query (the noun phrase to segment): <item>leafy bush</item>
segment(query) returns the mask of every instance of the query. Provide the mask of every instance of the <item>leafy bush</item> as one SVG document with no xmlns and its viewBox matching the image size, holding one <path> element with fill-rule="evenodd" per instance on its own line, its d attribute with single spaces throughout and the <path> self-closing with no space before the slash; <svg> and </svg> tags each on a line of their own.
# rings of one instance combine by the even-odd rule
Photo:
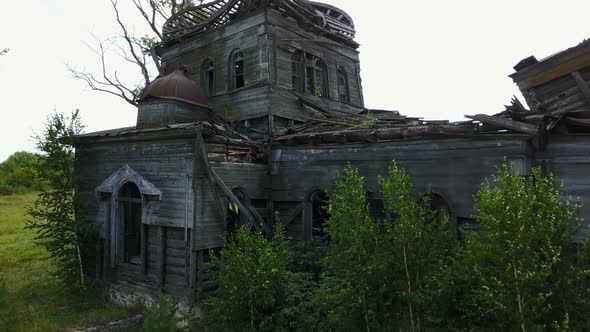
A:
<svg viewBox="0 0 590 332">
<path fill-rule="evenodd" d="M 156 301 L 152 305 L 148 307 L 145 313 L 143 327 L 142 325 L 142 330 L 148 332 L 173 332 L 178 330 L 177 328 L 175 316 L 177 309 L 177 304 L 169 297 L 163 294 L 160 294 Z"/>
<path fill-rule="evenodd" d="M 574 243 L 575 236 L 580 229 L 581 221 L 575 215 L 577 207 L 568 197 L 563 197 L 559 183 L 554 176 L 542 176 L 540 168 L 535 168 L 528 178 L 511 174 L 509 165 L 504 164 L 491 179 L 483 184 L 475 199 L 474 216 L 481 227 L 481 231 L 468 237 L 464 250 L 449 271 L 453 294 L 448 295 L 454 298 L 456 325 L 467 326 L 477 329 L 528 330 L 543 329 L 551 326 L 584 330 L 588 328 L 588 288 L 578 286 L 588 272 L 588 265 L 584 255 L 576 255 Z M 579 244 L 580 252 L 585 253 L 587 246 L 586 242 Z"/>
<path fill-rule="evenodd" d="M 44 182 L 39 177 L 37 171 L 41 162 L 42 157 L 33 153 L 21 151 L 23 152 L 17 152 L 12 155 L 6 160 L 0 164 L 0 195 L 6 195 L 24 192 L 28 190 L 42 190 L 45 186 Z"/>
<path fill-rule="evenodd" d="M 284 294 L 284 284 L 287 273 L 288 257 L 288 247 L 281 226 L 276 226 L 273 238 L 269 240 L 259 231 L 254 231 L 248 226 L 242 226 L 221 252 L 221 257 L 213 256 L 211 265 L 218 271 L 216 278 L 218 286 L 217 297 L 210 299 L 207 304 L 208 309 L 205 318 L 205 324 L 209 329 L 219 331 L 270 331 L 275 329 L 276 321 L 275 313 L 279 310 L 279 304 Z"/>
<path fill-rule="evenodd" d="M 428 306 L 433 300 L 434 294 L 429 290 L 433 277 L 439 273 L 448 256 L 454 250 L 454 241 L 448 220 L 438 223 L 433 221 L 435 214 L 429 206 L 429 196 L 419 201 L 412 196 L 412 186 L 408 174 L 394 164 L 389 171 L 389 177 L 379 179 L 387 213 L 391 217 L 386 220 L 377 220 L 370 215 L 364 187 L 364 179 L 355 168 L 347 167 L 336 182 L 335 192 L 330 195 L 329 210 L 331 216 L 326 228 L 329 240 L 327 256 L 323 261 L 325 269 L 317 299 L 327 316 L 328 322 L 333 330 L 359 330 L 416 329 L 429 324 Z"/>
</svg>

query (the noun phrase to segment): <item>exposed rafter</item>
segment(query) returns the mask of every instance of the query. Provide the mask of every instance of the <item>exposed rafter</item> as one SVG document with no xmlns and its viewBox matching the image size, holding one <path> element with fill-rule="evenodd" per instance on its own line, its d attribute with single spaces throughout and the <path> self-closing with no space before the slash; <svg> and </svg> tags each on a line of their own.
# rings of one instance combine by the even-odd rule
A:
<svg viewBox="0 0 590 332">
<path fill-rule="evenodd" d="M 330 5 L 303 0 L 213 0 L 200 5 L 188 8 L 179 12 L 166 21 L 163 28 L 163 38 L 165 42 L 172 42 L 223 26 L 233 20 L 259 9 L 269 6 L 281 12 L 284 16 L 293 18 L 301 25 L 311 29 L 330 38 L 356 48 L 358 44 L 354 42 L 355 32 L 354 24 L 351 17 L 343 11 Z"/>
</svg>

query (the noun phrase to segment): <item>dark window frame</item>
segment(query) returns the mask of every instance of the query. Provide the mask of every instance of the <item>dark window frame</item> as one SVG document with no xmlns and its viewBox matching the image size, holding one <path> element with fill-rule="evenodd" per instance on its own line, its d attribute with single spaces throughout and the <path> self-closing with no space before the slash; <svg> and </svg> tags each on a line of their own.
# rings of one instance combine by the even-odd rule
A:
<svg viewBox="0 0 590 332">
<path fill-rule="evenodd" d="M 348 74 L 346 70 L 343 66 L 339 65 L 337 69 L 337 75 L 338 93 L 339 101 L 345 103 L 350 103 L 350 88 L 349 83 Z"/>
<path fill-rule="evenodd" d="M 201 67 L 201 87 L 207 96 L 215 96 L 216 92 L 215 85 L 215 63 L 212 58 L 208 58 L 204 60 L 204 61 Z"/>
<path fill-rule="evenodd" d="M 309 53 L 304 52 L 300 50 L 296 50 L 291 56 L 291 78 L 292 89 L 298 91 L 324 98 L 329 98 L 329 92 L 328 67 L 326 62 L 322 58 Z"/>
<path fill-rule="evenodd" d="M 243 88 L 245 85 L 245 60 L 243 52 L 241 49 L 237 49 L 232 52 L 230 56 L 229 69 L 229 90 L 233 90 Z"/>
</svg>

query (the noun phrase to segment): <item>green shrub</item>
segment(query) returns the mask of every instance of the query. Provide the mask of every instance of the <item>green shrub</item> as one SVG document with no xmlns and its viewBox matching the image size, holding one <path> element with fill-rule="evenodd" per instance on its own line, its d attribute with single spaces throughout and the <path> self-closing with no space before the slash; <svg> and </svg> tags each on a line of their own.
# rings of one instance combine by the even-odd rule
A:
<svg viewBox="0 0 590 332">
<path fill-rule="evenodd" d="M 446 219 L 434 223 L 436 214 L 430 207 L 428 194 L 421 201 L 414 197 L 410 176 L 395 164 L 390 168 L 388 176 L 379 179 L 386 212 L 386 220 L 379 220 L 371 216 L 366 196 L 365 181 L 358 171 L 349 166 L 339 175 L 334 192 L 330 194 L 329 208 L 330 218 L 326 226 L 329 242 L 326 257 L 323 261 L 324 270 L 315 302 L 326 316 L 330 329 L 350 331 L 365 330 L 419 330 L 427 326 L 437 325 L 430 315 L 430 306 L 437 295 L 432 290 L 432 282 L 439 273 L 454 249 L 455 243 L 451 226 Z"/>
<path fill-rule="evenodd" d="M 215 279 L 218 286 L 217 297 L 208 300 L 205 318 L 205 325 L 209 330 L 218 331 L 272 331 L 276 329 L 276 314 L 280 309 L 280 305 L 284 295 L 284 288 L 288 262 L 288 246 L 281 227 L 276 226 L 273 238 L 269 240 L 259 231 L 252 230 L 250 226 L 242 226 L 221 252 L 221 257 L 213 256 L 211 266 L 218 271 Z"/>
<path fill-rule="evenodd" d="M 160 294 L 156 301 L 146 309 L 142 330 L 148 332 L 172 332 L 177 331 L 177 328 L 175 316 L 177 309 L 177 304 L 169 297 L 163 294 Z"/>
<path fill-rule="evenodd" d="M 33 153 L 21 151 L 23 152 L 16 152 L 6 160 L 0 164 L 0 195 L 8 195 L 33 190 L 42 190 L 45 186 L 44 182 L 39 178 L 37 170 L 41 162 L 42 157 Z"/>
<path fill-rule="evenodd" d="M 574 330 L 588 330 L 588 288 L 579 286 L 588 271 L 588 262 L 585 257 L 587 242 L 579 243 L 578 250 L 582 255 L 576 255 L 574 241 L 582 222 L 576 216 L 577 205 L 562 193 L 561 186 L 554 176 L 542 176 L 540 168 L 534 168 L 531 175 L 527 177 L 512 174 L 509 165 L 504 164 L 490 180 L 484 183 L 475 198 L 474 216 L 480 225 L 481 231 L 469 237 L 459 258 L 449 271 L 451 276 L 447 278 L 454 286 L 449 297 L 455 298 L 455 317 L 448 316 L 449 321 L 455 318 L 456 325 L 467 326 L 476 329 L 529 330 L 545 329 L 551 326 L 565 328 L 570 327 Z"/>
<path fill-rule="evenodd" d="M 8 323 L 14 313 L 13 304 L 10 299 L 10 296 L 7 285 L 4 281 L 0 280 L 0 327 Z"/>
</svg>

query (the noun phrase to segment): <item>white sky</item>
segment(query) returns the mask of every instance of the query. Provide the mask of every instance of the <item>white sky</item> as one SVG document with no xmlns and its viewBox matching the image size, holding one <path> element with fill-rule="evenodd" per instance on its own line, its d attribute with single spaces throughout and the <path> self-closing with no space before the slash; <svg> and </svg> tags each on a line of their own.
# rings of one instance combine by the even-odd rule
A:
<svg viewBox="0 0 590 332">
<path fill-rule="evenodd" d="M 371 108 L 400 110 L 403 114 L 431 119 L 461 119 L 464 114 L 484 113 L 491 114 L 500 112 L 518 90 L 507 75 L 513 72 L 512 67 L 523 58 L 534 55 L 539 59 L 577 44 L 590 35 L 588 21 L 590 0 L 551 1 L 545 0 L 447 0 L 443 1 L 323 0 L 347 11 L 355 21 L 360 48 L 363 85 L 366 107 Z M 34 150 L 31 135 L 42 132 L 44 120 L 52 111 L 69 112 L 79 108 L 88 131 L 135 125 L 136 110 L 118 98 L 90 91 L 82 82 L 72 79 L 64 66 L 67 62 L 93 70 L 99 69 L 97 59 L 82 45 L 81 40 L 91 40 L 90 32 L 104 38 L 118 33 L 108 0 L 29 0 L 4 2 L 0 14 L 0 50 L 9 47 L 11 52 L 0 57 L 0 162 L 18 150 Z M 118 69 L 121 76 L 132 77 L 138 73 L 113 58 L 112 67 Z M 145 31 L 142 21 L 137 17 L 130 20 L 137 31 Z M 122 14 L 128 17 L 138 14 L 124 8 Z M 122 7 L 130 6 L 131 0 L 119 0 Z"/>
</svg>

